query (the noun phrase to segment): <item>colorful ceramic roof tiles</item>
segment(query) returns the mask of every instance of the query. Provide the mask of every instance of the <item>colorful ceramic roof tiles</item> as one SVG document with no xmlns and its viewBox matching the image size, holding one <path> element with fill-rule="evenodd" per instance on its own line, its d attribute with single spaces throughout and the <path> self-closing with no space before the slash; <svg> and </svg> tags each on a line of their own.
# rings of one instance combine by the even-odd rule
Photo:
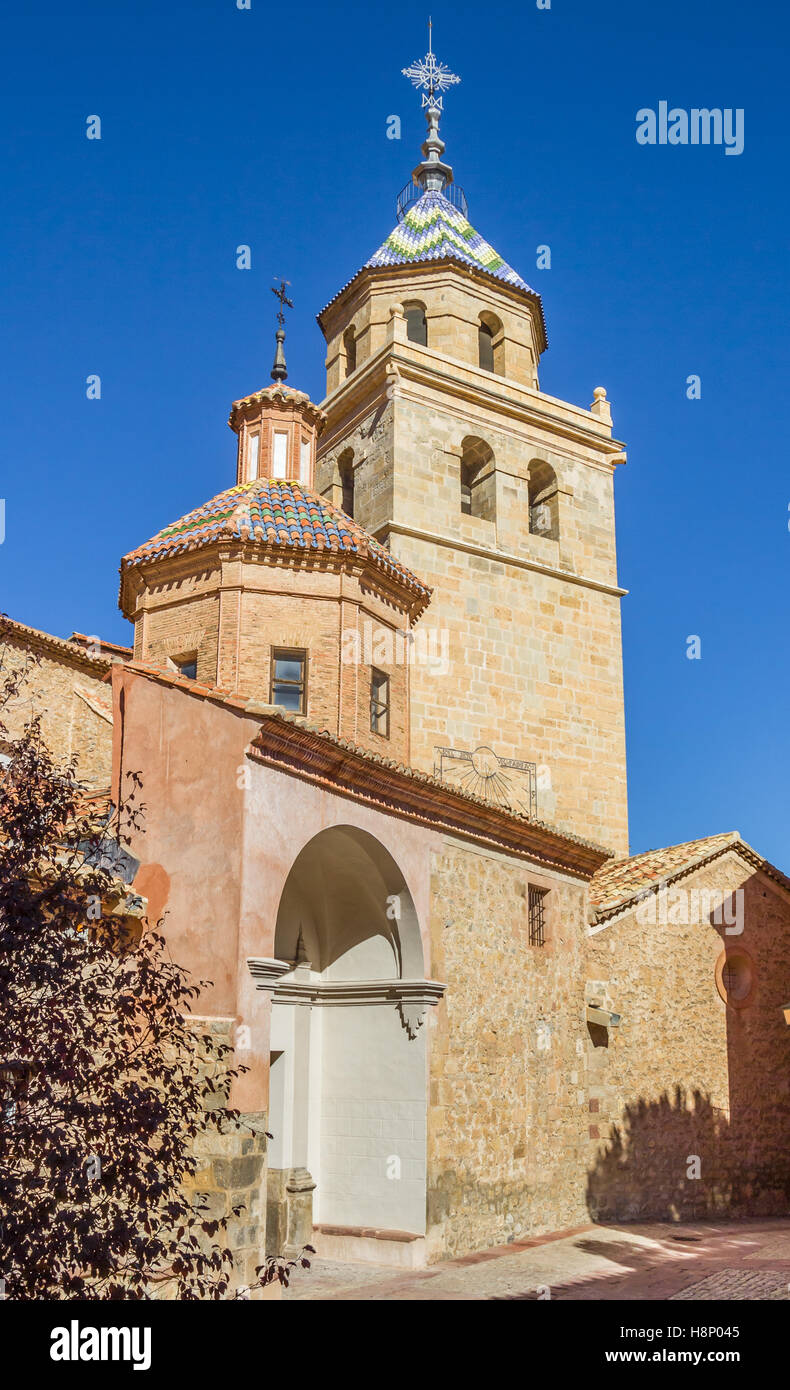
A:
<svg viewBox="0 0 790 1390">
<path fill-rule="evenodd" d="M 295 480 L 258 479 L 226 490 L 162 530 L 153 538 L 124 557 L 122 569 L 190 551 L 220 540 L 237 539 L 290 550 L 348 552 L 367 558 L 378 568 L 427 602 L 432 591 L 374 538 L 332 503 Z"/>
<path fill-rule="evenodd" d="M 534 293 L 526 283 L 470 225 L 466 217 L 438 191 L 427 191 L 410 207 L 405 216 L 365 266 L 371 268 L 393 265 L 402 265 L 451 258 L 483 271 L 516 288 Z"/>
</svg>

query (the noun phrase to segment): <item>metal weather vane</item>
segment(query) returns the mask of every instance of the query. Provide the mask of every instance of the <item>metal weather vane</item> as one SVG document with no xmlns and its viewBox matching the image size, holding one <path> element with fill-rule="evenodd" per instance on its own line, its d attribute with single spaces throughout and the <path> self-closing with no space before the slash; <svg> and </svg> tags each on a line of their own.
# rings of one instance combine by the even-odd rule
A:
<svg viewBox="0 0 790 1390">
<path fill-rule="evenodd" d="M 423 89 L 422 106 L 442 110 L 443 102 L 442 93 L 460 82 L 460 77 L 452 73 L 447 66 L 436 59 L 432 49 L 432 22 L 429 18 L 429 49 L 427 55 L 401 71 L 419 89 Z"/>
</svg>

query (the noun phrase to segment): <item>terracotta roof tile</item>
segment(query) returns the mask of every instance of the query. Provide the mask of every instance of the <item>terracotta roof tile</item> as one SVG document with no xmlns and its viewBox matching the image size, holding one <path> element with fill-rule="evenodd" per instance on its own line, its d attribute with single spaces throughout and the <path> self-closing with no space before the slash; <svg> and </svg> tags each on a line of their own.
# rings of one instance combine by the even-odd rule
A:
<svg viewBox="0 0 790 1390">
<path fill-rule="evenodd" d="M 132 650 L 100 642 L 101 651 L 94 653 L 84 646 L 81 641 L 60 638 L 0 614 L 0 639 L 5 635 L 26 645 L 54 652 L 80 666 L 99 668 L 103 673 L 108 671 L 112 665 L 122 661 L 124 657 L 114 654 Z"/>
<path fill-rule="evenodd" d="M 82 647 L 89 647 L 98 644 L 102 652 L 107 655 L 118 655 L 125 658 L 133 656 L 133 648 L 126 645 L 118 644 L 77 632 L 73 632 L 68 641 Z"/>
<path fill-rule="evenodd" d="M 735 850 L 755 868 L 759 868 L 785 887 L 790 887 L 790 880 L 743 841 L 736 830 L 646 852 L 624 859 L 610 861 L 597 870 L 590 883 L 590 904 L 595 919 L 601 921 L 623 910 L 634 901 L 682 874 L 706 862 L 729 849 Z"/>
</svg>

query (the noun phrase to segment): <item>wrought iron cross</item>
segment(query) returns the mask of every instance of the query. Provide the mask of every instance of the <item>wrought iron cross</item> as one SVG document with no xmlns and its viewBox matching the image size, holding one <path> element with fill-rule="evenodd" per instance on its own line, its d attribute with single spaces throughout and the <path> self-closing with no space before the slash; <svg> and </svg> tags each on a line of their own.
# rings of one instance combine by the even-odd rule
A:
<svg viewBox="0 0 790 1390">
<path fill-rule="evenodd" d="M 429 18 L 429 50 L 425 58 L 417 61 L 409 67 L 402 70 L 403 75 L 407 76 L 417 89 L 423 88 L 422 105 L 441 110 L 443 106 L 442 96 L 437 94 L 445 91 L 451 86 L 459 83 L 461 79 L 450 71 L 447 66 L 437 61 L 432 49 L 432 22 Z"/>
<path fill-rule="evenodd" d="M 280 306 L 277 317 L 277 322 L 283 327 L 285 322 L 284 307 L 294 308 L 293 303 L 288 297 L 286 291 L 286 286 L 290 285 L 290 281 L 286 280 L 281 277 L 273 277 L 280 280 L 280 285 L 279 289 L 272 287 L 272 291 L 280 302 Z"/>
</svg>

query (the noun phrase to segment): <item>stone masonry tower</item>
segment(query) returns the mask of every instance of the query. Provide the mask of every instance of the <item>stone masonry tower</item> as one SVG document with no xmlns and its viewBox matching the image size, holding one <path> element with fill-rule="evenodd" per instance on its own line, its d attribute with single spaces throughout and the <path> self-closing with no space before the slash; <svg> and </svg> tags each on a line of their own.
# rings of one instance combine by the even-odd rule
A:
<svg viewBox="0 0 790 1390">
<path fill-rule="evenodd" d="M 512 788 L 529 778 L 532 815 L 626 854 L 628 847 L 620 598 L 616 569 L 613 474 L 626 455 L 612 435 L 611 409 L 602 387 L 587 410 L 546 395 L 539 388 L 537 364 L 547 344 L 541 299 L 469 224 L 464 194 L 454 183 L 438 130 L 444 90 L 458 80 L 430 54 L 405 73 L 422 89 L 428 128 L 422 159 L 398 200 L 398 224 L 380 248 L 318 317 L 327 345 L 326 424 L 319 443 L 316 488 L 344 509 L 435 591 L 410 668 L 411 763 L 420 770 L 459 775 L 460 786 L 511 804 L 526 804 Z"/>
</svg>

